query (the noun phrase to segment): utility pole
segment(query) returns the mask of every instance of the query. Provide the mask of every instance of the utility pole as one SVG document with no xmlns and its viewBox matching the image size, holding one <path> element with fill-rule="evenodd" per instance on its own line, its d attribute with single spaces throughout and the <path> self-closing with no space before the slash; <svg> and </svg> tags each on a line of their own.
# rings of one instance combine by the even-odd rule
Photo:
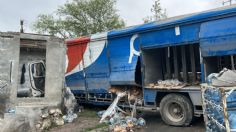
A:
<svg viewBox="0 0 236 132">
<path fill-rule="evenodd" d="M 223 1 L 222 5 L 223 3 L 223 6 L 228 3 L 230 4 L 228 5 L 232 5 L 233 4 L 233 0 L 226 0 L 228 1 Z"/>
</svg>

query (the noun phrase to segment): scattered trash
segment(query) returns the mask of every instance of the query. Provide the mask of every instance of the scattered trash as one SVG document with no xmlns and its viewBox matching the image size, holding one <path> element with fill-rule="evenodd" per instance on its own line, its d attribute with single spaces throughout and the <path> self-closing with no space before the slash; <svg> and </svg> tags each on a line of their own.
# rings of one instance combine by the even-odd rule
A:
<svg viewBox="0 0 236 132">
<path fill-rule="evenodd" d="M 228 69 L 226 68 L 223 69 L 223 70 L 218 73 L 214 73 L 210 74 L 207 78 L 207 82 L 209 86 L 210 85 L 218 87 L 224 86 L 225 87 L 236 86 L 236 79 L 235 81 L 236 76 L 236 72 Z"/>
<path fill-rule="evenodd" d="M 164 80 L 160 80 L 156 83 L 153 83 L 149 84 L 149 87 L 152 88 L 169 89 L 179 89 L 184 87 L 188 84 L 178 81 L 180 80 L 174 79 L 168 79 L 170 80 L 166 80 L 162 81 Z"/>
<path fill-rule="evenodd" d="M 67 115 L 63 116 L 63 118 L 66 123 L 70 123 L 74 121 L 74 119 L 76 119 L 78 117 L 77 114 L 73 113 L 68 113 Z"/>
<path fill-rule="evenodd" d="M 65 91 L 64 101 L 64 105 L 66 108 L 66 112 L 67 114 L 63 116 L 63 118 L 66 123 L 70 123 L 74 121 L 73 120 L 77 118 L 77 114 L 74 113 L 75 108 L 77 104 L 77 99 L 76 101 L 75 97 L 71 91 L 70 88 L 67 87 Z"/>
<path fill-rule="evenodd" d="M 106 111 L 104 112 L 100 121 L 101 124 L 106 118 L 110 116 L 110 117 L 115 114 L 118 110 L 120 110 L 120 108 L 118 108 L 117 103 L 118 105 L 119 100 L 126 95 L 126 92 L 122 92 L 124 93 L 118 93 L 116 98 Z"/>
<path fill-rule="evenodd" d="M 146 121 L 142 118 L 139 118 L 137 121 L 137 126 L 144 127 L 146 125 Z"/>
<path fill-rule="evenodd" d="M 9 109 L 8 108 L 7 113 L 15 113 L 15 109 Z"/>
<path fill-rule="evenodd" d="M 101 118 L 102 116 L 105 112 L 105 110 L 103 110 L 98 112 L 97 111 L 97 116 Z"/>
<path fill-rule="evenodd" d="M 141 100 L 142 100 L 143 95 L 142 88 L 137 86 L 133 86 L 132 85 L 128 86 L 113 86 L 110 88 L 108 90 L 109 93 L 113 93 L 115 94 L 122 93 L 126 92 L 128 97 L 128 101 L 130 105 L 132 103 L 130 102 L 135 102 L 136 99 Z M 140 102 L 138 102 L 138 104 L 143 104 Z"/>
<path fill-rule="evenodd" d="M 130 132 L 134 131 L 135 128 L 139 128 L 144 127 L 146 123 L 144 119 L 142 118 L 137 119 L 137 118 L 134 117 L 134 113 L 136 110 L 137 101 L 138 99 L 136 97 L 133 107 L 131 107 L 132 109 L 131 116 L 127 116 L 128 114 L 122 110 L 122 109 L 117 106 L 118 103 L 121 98 L 127 95 L 127 92 L 123 92 L 121 93 L 117 93 L 117 97 L 116 98 L 106 111 L 100 111 L 96 114 L 100 117 L 101 117 L 100 123 L 104 123 L 104 122 L 109 124 L 110 126 L 111 131 L 118 132 Z"/>
</svg>

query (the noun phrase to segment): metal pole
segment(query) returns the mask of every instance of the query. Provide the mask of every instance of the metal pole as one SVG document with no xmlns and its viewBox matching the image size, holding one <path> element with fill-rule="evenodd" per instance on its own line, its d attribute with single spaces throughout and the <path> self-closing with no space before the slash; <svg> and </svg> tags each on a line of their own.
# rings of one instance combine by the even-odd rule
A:
<svg viewBox="0 0 236 132">
<path fill-rule="evenodd" d="M 235 70 L 234 60 L 234 56 L 232 54 L 231 57 L 231 66 L 232 70 Z"/>
<path fill-rule="evenodd" d="M 20 24 L 21 28 L 20 29 L 20 33 L 24 33 L 24 27 L 23 29 L 24 23 L 24 21 L 22 20 L 20 20 Z"/>
<path fill-rule="evenodd" d="M 232 5 L 233 0 L 229 0 L 227 1 L 223 1 L 223 5 L 225 5 L 226 3 L 230 3 L 228 4 Z"/>
</svg>

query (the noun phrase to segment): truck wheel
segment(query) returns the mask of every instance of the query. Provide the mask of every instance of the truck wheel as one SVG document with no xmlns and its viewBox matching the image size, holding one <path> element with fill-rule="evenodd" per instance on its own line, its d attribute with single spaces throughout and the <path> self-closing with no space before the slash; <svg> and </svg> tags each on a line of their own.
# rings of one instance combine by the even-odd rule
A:
<svg viewBox="0 0 236 132">
<path fill-rule="evenodd" d="M 169 94 L 162 99 L 160 103 L 160 111 L 162 119 L 166 124 L 174 126 L 188 126 L 192 122 L 193 116 L 193 109 L 192 104 L 188 98 L 182 95 L 178 94 Z"/>
</svg>

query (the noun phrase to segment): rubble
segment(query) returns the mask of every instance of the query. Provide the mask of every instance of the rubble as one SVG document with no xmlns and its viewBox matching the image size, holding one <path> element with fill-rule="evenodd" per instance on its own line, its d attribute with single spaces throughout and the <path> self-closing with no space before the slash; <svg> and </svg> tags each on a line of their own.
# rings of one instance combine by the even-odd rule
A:
<svg viewBox="0 0 236 132">
<path fill-rule="evenodd" d="M 121 93 L 117 93 L 117 97 L 116 98 L 106 111 L 100 111 L 96 114 L 100 117 L 101 117 L 100 123 L 104 123 L 104 122 L 109 124 L 110 125 L 110 129 L 115 132 L 132 132 L 136 128 L 144 127 L 146 124 L 145 120 L 142 118 L 137 119 L 137 118 L 134 117 L 134 113 L 136 112 L 137 98 L 135 99 L 135 103 L 133 104 L 132 111 L 130 116 L 120 108 L 119 109 L 118 103 L 121 98 L 127 95 L 127 92 L 123 92 Z"/>
<path fill-rule="evenodd" d="M 179 89 L 184 87 L 188 84 L 178 81 L 180 80 L 174 79 L 170 79 L 168 80 L 160 80 L 156 83 L 153 83 L 149 84 L 148 88 L 149 87 L 152 88 L 167 89 Z"/>
<path fill-rule="evenodd" d="M 64 105 L 66 109 L 66 115 L 63 115 L 62 111 L 58 108 L 46 108 L 42 109 L 40 117 L 40 119 L 36 125 L 35 124 L 36 129 L 41 130 L 47 130 L 51 128 L 53 126 L 61 126 L 65 124 L 65 123 L 69 123 L 73 122 L 73 120 L 77 118 L 77 114 L 74 113 L 74 110 L 77 104 L 76 100 L 70 89 L 70 88 L 66 87 L 64 93 L 64 100 L 63 98 Z"/>
<path fill-rule="evenodd" d="M 42 110 L 41 118 L 39 122 L 35 125 L 36 128 L 40 130 L 47 130 L 53 126 L 51 125 L 59 126 L 64 125 L 64 121 L 62 117 L 62 113 L 60 109 L 56 108 L 52 108 L 50 109 L 46 109 Z"/>
</svg>

